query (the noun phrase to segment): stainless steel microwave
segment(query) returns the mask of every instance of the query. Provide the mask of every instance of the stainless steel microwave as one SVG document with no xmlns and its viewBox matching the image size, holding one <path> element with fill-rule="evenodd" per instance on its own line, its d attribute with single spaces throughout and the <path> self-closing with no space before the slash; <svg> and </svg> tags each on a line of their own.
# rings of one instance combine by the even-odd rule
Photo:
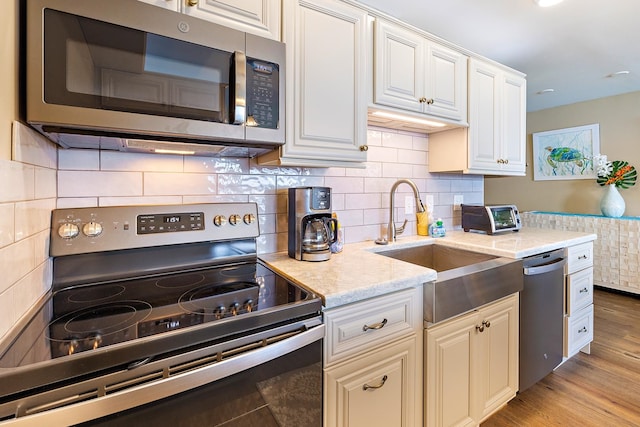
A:
<svg viewBox="0 0 640 427">
<path fill-rule="evenodd" d="M 284 125 L 285 49 L 284 44 L 133 0 L 28 0 L 27 4 L 26 119 L 33 126 L 54 141 L 65 147 L 115 149 L 126 151 L 151 151 L 220 156 L 251 157 L 276 148 L 284 143 Z"/>
</svg>

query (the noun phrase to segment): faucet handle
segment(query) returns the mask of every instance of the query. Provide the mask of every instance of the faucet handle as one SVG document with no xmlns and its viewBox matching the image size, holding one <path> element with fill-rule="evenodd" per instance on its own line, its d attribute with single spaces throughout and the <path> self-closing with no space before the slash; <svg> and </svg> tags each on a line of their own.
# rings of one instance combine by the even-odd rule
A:
<svg viewBox="0 0 640 427">
<path fill-rule="evenodd" d="M 405 219 L 401 227 L 396 227 L 396 234 L 402 234 L 404 232 L 406 224 L 407 224 L 407 219 Z"/>
</svg>

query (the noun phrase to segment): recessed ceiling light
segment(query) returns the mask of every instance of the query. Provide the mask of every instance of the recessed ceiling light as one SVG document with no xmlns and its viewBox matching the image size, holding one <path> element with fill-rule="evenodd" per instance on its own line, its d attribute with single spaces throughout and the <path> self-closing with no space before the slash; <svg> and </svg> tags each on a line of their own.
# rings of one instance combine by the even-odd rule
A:
<svg viewBox="0 0 640 427">
<path fill-rule="evenodd" d="M 537 92 L 537 94 L 545 94 L 555 92 L 555 89 L 551 88 L 547 88 L 549 89 L 544 89 L 540 91 Z"/>
<path fill-rule="evenodd" d="M 543 7 L 548 7 L 553 6 L 562 2 L 564 0 L 534 0 L 534 1 L 538 6 Z"/>
<path fill-rule="evenodd" d="M 611 78 L 615 77 L 622 76 L 630 74 L 630 71 L 626 70 L 622 70 L 610 74 L 605 77 L 609 77 Z"/>
</svg>

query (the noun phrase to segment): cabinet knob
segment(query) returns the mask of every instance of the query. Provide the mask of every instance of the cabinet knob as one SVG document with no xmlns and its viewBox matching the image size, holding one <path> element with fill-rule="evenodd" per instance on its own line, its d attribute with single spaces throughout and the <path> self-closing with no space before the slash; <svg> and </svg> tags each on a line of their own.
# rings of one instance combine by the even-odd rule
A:
<svg viewBox="0 0 640 427">
<path fill-rule="evenodd" d="M 366 391 L 366 390 L 373 389 L 378 389 L 382 387 L 386 382 L 388 378 L 388 376 L 386 375 L 384 375 L 381 380 L 377 385 L 369 385 L 365 383 L 362 388 Z"/>
<path fill-rule="evenodd" d="M 359 147 L 360 151 L 364 152 L 368 151 L 368 145 L 362 145 Z"/>
<path fill-rule="evenodd" d="M 434 99 L 429 99 L 425 102 L 429 105 L 435 104 L 434 103 Z"/>
<path fill-rule="evenodd" d="M 196 6 L 198 4 L 198 0 L 187 0 L 188 7 L 189 6 Z"/>
<path fill-rule="evenodd" d="M 490 321 L 483 321 L 481 325 L 476 325 L 476 329 L 478 332 L 482 332 L 486 329 L 484 328 L 488 328 L 491 326 Z"/>
</svg>

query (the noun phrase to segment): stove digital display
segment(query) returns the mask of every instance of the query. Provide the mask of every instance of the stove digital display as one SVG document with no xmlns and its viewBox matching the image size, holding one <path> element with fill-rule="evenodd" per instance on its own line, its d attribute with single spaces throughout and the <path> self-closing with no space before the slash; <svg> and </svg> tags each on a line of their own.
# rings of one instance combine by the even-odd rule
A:
<svg viewBox="0 0 640 427">
<path fill-rule="evenodd" d="M 145 214 L 137 216 L 137 234 L 150 234 L 185 231 L 204 230 L 204 212 L 186 212 L 188 213 L 154 214 Z"/>
</svg>

